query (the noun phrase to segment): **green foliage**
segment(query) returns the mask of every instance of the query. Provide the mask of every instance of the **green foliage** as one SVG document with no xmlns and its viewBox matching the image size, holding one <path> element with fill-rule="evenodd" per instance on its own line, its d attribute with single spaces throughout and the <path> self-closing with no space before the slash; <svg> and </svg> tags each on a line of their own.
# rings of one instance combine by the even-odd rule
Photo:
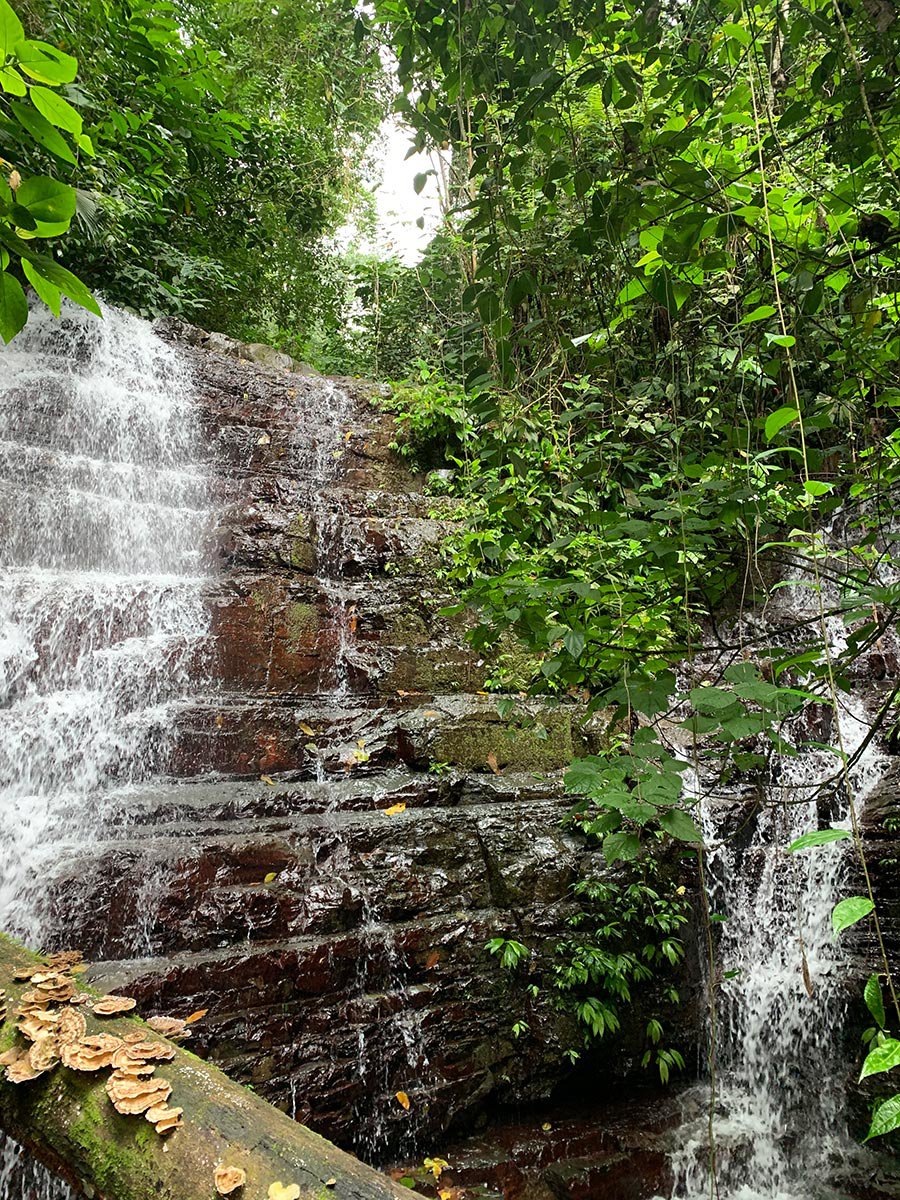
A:
<svg viewBox="0 0 900 1200">
<path fill-rule="evenodd" d="M 530 952 L 525 945 L 513 939 L 507 939 L 500 937 L 491 938 L 484 947 L 488 952 L 498 958 L 501 966 L 507 970 L 514 970 L 529 957 Z"/>
<path fill-rule="evenodd" d="M 275 7 L 251 0 L 235 5 L 219 0 L 187 5 L 166 0 L 31 0 L 26 17 L 36 40 L 24 42 L 28 56 L 19 63 L 8 46 L 0 81 L 0 152 L 22 173 L 55 176 L 63 209 L 44 212 L 31 236 L 57 236 L 75 216 L 63 253 L 104 296 L 150 317 L 173 312 L 251 340 L 276 341 L 303 355 L 343 305 L 345 278 L 337 254 L 324 243 L 362 196 L 358 176 L 365 148 L 385 109 L 384 73 L 374 44 L 357 40 L 355 16 L 344 4 L 287 0 Z M 82 69 L 75 84 L 76 55 Z"/>
<path fill-rule="evenodd" d="M 389 395 L 378 402 L 381 409 L 394 415 L 396 433 L 391 448 L 418 469 L 440 466 L 449 461 L 459 464 L 471 432 L 471 422 L 467 412 L 462 389 L 445 383 L 423 361 L 418 364 L 419 378 L 416 383 L 392 385 Z"/>
<path fill-rule="evenodd" d="M 724 783 L 767 771 L 771 760 L 803 749 L 783 735 L 783 721 L 807 706 L 834 707 L 854 661 L 895 621 L 900 587 L 879 580 L 878 565 L 891 552 L 900 468 L 898 360 L 900 356 L 900 92 L 892 85 L 900 48 L 900 20 L 864 5 L 811 0 L 789 5 L 737 2 L 596 5 L 589 0 L 484 0 L 447 15 L 436 0 L 376 0 L 372 21 L 392 42 L 404 93 L 396 100 L 419 149 L 448 148 L 449 226 L 461 240 L 460 278 L 470 354 L 447 375 L 467 388 L 457 432 L 467 447 L 453 483 L 468 522 L 448 549 L 447 576 L 480 615 L 473 641 L 487 658 L 516 635 L 535 667 L 528 689 L 609 712 L 610 750 L 574 764 L 567 777 L 578 824 L 616 870 L 637 870 L 666 838 L 693 854 L 700 834 L 691 815 L 698 778 Z M 722 621 L 774 593 L 786 563 L 819 600 L 820 619 L 769 633 L 751 644 L 722 635 Z M 585 1027 L 606 1034 L 617 1019 L 606 994 L 580 996 Z M 871 897 L 843 900 L 833 914 L 836 933 L 868 915 Z M 847 830 L 812 830 L 787 848 L 793 854 L 852 836 Z M 840 509 L 847 550 L 836 557 L 821 532 Z M 824 647 L 827 620 L 843 621 L 845 646 L 834 655 Z M 893 1100 L 877 1112 L 872 1136 L 895 1126 Z M 842 751 L 835 754 L 835 781 L 849 770 Z"/>
<path fill-rule="evenodd" d="M 569 919 L 573 934 L 558 944 L 548 983 L 560 1007 L 575 1014 L 587 1044 L 619 1031 L 626 1011 L 634 1003 L 635 989 L 648 987 L 681 962 L 685 949 L 677 934 L 688 919 L 689 907 L 682 887 L 673 890 L 664 884 L 658 865 L 648 858 L 626 869 L 622 880 L 582 880 L 574 889 L 581 908 Z M 678 1051 L 662 1045 L 663 1025 L 655 1016 L 646 1025 L 647 1046 L 642 1065 L 655 1064 L 664 1083 L 672 1069 L 685 1066 Z M 677 1004 L 679 997 L 674 987 L 664 986 L 662 999 L 669 1005 Z"/>
<path fill-rule="evenodd" d="M 77 60 L 49 43 L 26 38 L 22 22 L 6 0 L 0 0 L 0 145 L 2 149 L 0 185 L 0 336 L 8 344 L 27 322 L 28 306 L 22 282 L 27 282 L 55 314 L 59 314 L 62 294 L 99 316 L 97 301 L 79 279 L 54 260 L 51 242 L 67 233 L 76 214 L 77 198 L 75 189 L 48 173 L 77 163 L 77 154 L 93 155 L 91 139 L 84 133 L 82 116 L 60 92 L 75 83 Z"/>
</svg>

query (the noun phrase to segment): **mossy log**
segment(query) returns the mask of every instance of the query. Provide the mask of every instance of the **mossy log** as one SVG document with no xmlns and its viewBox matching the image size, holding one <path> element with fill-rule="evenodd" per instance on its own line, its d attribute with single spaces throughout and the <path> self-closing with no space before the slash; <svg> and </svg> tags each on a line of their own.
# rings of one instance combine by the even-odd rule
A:
<svg viewBox="0 0 900 1200">
<path fill-rule="evenodd" d="M 415 1195 L 299 1124 L 223 1074 L 220 1070 L 178 1046 L 173 1061 L 161 1063 L 158 1072 L 173 1085 L 170 1104 L 184 1108 L 184 1126 L 162 1136 L 143 1117 L 119 1115 L 104 1091 L 109 1070 L 84 1073 L 58 1066 L 31 1082 L 12 1084 L 0 1076 L 0 1127 L 85 1197 L 115 1200 L 217 1200 L 213 1174 L 220 1164 L 244 1169 L 247 1181 L 234 1200 L 267 1200 L 271 1186 L 278 1181 L 290 1191 L 295 1184 L 302 1200 L 411 1200 Z M 32 985 L 14 980 L 14 974 L 41 960 L 0 934 L 0 989 L 5 990 L 9 1010 L 0 1030 L 0 1054 L 16 1043 L 15 1009 L 20 996 Z M 88 1034 L 142 1032 L 150 1039 L 163 1040 L 135 1016 L 98 1019 L 85 1007 Z"/>
</svg>

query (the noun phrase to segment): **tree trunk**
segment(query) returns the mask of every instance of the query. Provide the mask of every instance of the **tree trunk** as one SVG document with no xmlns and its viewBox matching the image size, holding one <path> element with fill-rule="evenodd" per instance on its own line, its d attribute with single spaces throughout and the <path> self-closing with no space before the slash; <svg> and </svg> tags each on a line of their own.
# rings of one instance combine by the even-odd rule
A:
<svg viewBox="0 0 900 1200">
<path fill-rule="evenodd" d="M 245 1187 L 233 1193 L 235 1200 L 266 1200 L 272 1183 L 280 1182 L 290 1193 L 293 1184 L 305 1200 L 416 1200 L 414 1194 L 294 1121 L 224 1075 L 221 1071 L 178 1046 L 174 1060 L 160 1063 L 155 1072 L 173 1085 L 169 1105 L 184 1108 L 183 1127 L 161 1136 L 143 1116 L 120 1116 L 104 1092 L 109 1069 L 85 1074 L 59 1065 L 31 1082 L 11 1084 L 0 1067 L 0 1127 L 85 1196 L 101 1200 L 216 1200 L 214 1172 L 220 1164 L 245 1170 Z M 6 993 L 7 1015 L 0 1027 L 0 1054 L 23 1040 L 14 1027 L 19 997 L 33 985 L 12 979 L 16 972 L 39 965 L 40 959 L 0 934 L 0 1016 L 3 1008 L 2 990 Z M 163 1040 L 137 1017 L 95 1018 L 87 1006 L 80 1009 L 86 1016 L 88 1034 L 142 1031 L 148 1039 Z"/>
</svg>

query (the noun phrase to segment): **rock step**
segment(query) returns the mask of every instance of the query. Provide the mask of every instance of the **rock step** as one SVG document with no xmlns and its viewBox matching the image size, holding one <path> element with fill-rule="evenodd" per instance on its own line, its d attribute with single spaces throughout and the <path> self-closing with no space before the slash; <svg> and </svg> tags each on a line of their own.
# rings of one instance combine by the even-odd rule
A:
<svg viewBox="0 0 900 1200">
<path fill-rule="evenodd" d="M 399 802 L 420 808 L 450 808 L 530 802 L 562 794 L 561 778 L 507 770 L 501 774 L 475 774 L 449 770 L 437 774 L 412 773 L 401 767 L 381 773 L 358 776 L 351 772 L 336 780 L 263 781 L 203 780 L 192 782 L 159 780 L 102 795 L 103 821 L 113 829 L 120 824 L 125 833 L 150 824 L 157 830 L 170 826 L 210 823 L 216 830 L 233 822 L 243 824 L 252 819 L 255 829 L 261 828 L 260 823 L 303 815 L 360 813 L 368 815 Z"/>
<path fill-rule="evenodd" d="M 358 696 L 280 698 L 262 701 L 214 697 L 187 703 L 176 712 L 171 756 L 172 774 L 186 778 L 210 774 L 237 776 L 295 774 L 299 778 L 352 771 L 367 774 L 401 764 L 422 770 L 443 763 L 480 770 L 511 768 L 549 772 L 568 765 L 572 759 L 596 746 L 602 723 L 597 717 L 586 723 L 583 705 L 567 704 L 552 707 L 524 701 L 509 720 L 499 717 L 496 698 L 460 695 L 436 695 L 424 704 L 419 696 L 393 697 L 389 706 Z"/>
<path fill-rule="evenodd" d="M 347 1111 L 363 1123 L 357 1136 L 368 1144 L 382 1123 L 401 1137 L 410 1119 L 392 1096 L 399 1088 L 409 1093 L 413 1116 L 427 1116 L 426 1127 L 444 1126 L 463 1114 L 477 1110 L 488 1093 L 511 1094 L 515 1087 L 538 1094 L 548 1086 L 548 1076 L 534 1062 L 541 1048 L 514 1043 L 506 1019 L 498 1027 L 497 1014 L 509 1010 L 506 982 L 490 963 L 483 945 L 509 919 L 497 911 L 451 913 L 387 927 L 378 924 L 333 938 L 306 938 L 276 947 L 233 950 L 93 966 L 90 977 L 99 987 L 123 989 L 139 999 L 142 1013 L 186 1014 L 205 1007 L 209 1014 L 196 1025 L 192 1048 L 209 1055 L 232 1075 L 250 1081 L 275 1102 L 326 1135 L 347 1142 Z M 561 917 L 554 907 L 541 928 L 525 917 L 522 934 L 532 940 L 549 937 Z M 473 988 L 480 998 L 476 1009 L 472 1005 Z"/>
<path fill-rule="evenodd" d="M 45 884 L 52 901 L 79 892 L 93 899 L 71 917 L 68 933 L 87 953 L 133 953 L 136 943 L 166 954 L 236 945 L 283 942 L 314 933 L 332 934 L 378 922 L 392 924 L 459 910 L 521 907 L 536 901 L 550 905 L 572 884 L 580 847 L 560 827 L 567 808 L 565 800 L 544 799 L 504 805 L 418 809 L 395 813 L 349 813 L 296 817 L 276 830 L 248 831 L 237 825 L 211 832 L 187 824 L 177 831 L 163 830 L 139 841 L 130 837 L 95 845 L 84 859 L 70 853 L 65 871 Z M 96 941 L 98 906 L 103 909 L 102 944 Z"/>
</svg>

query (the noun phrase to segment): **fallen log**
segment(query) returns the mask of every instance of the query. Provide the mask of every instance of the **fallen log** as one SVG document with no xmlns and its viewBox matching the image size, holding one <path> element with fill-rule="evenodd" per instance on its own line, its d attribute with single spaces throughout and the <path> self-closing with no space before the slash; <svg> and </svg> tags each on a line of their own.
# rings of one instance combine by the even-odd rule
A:
<svg viewBox="0 0 900 1200">
<path fill-rule="evenodd" d="M 166 1039 L 136 1016 L 95 1017 L 85 989 L 79 1008 L 71 1001 L 67 1018 L 90 1041 L 95 1034 L 113 1035 L 124 1047 L 141 1037 L 164 1047 L 158 1073 L 172 1088 L 167 1104 L 184 1110 L 180 1126 L 161 1134 L 146 1115 L 124 1115 L 113 1107 L 107 1087 L 113 1069 L 71 1069 L 60 1062 L 35 1078 L 16 1083 L 0 1067 L 0 1127 L 86 1198 L 105 1200 L 216 1200 L 216 1171 L 224 1188 L 244 1178 L 230 1193 L 238 1200 L 415 1200 L 415 1194 L 321 1138 L 230 1079 L 213 1066 Z M 0 1021 L 0 1056 L 30 1050 L 28 1036 L 17 1030 L 23 998 L 36 984 L 23 977 L 40 969 L 42 960 L 0 934 L 0 1018 L 6 1006 L 5 1020 Z M 56 1021 L 61 1010 L 54 1000 L 48 1011 Z M 27 1074 L 30 1069 L 26 1058 L 17 1074 Z"/>
</svg>

